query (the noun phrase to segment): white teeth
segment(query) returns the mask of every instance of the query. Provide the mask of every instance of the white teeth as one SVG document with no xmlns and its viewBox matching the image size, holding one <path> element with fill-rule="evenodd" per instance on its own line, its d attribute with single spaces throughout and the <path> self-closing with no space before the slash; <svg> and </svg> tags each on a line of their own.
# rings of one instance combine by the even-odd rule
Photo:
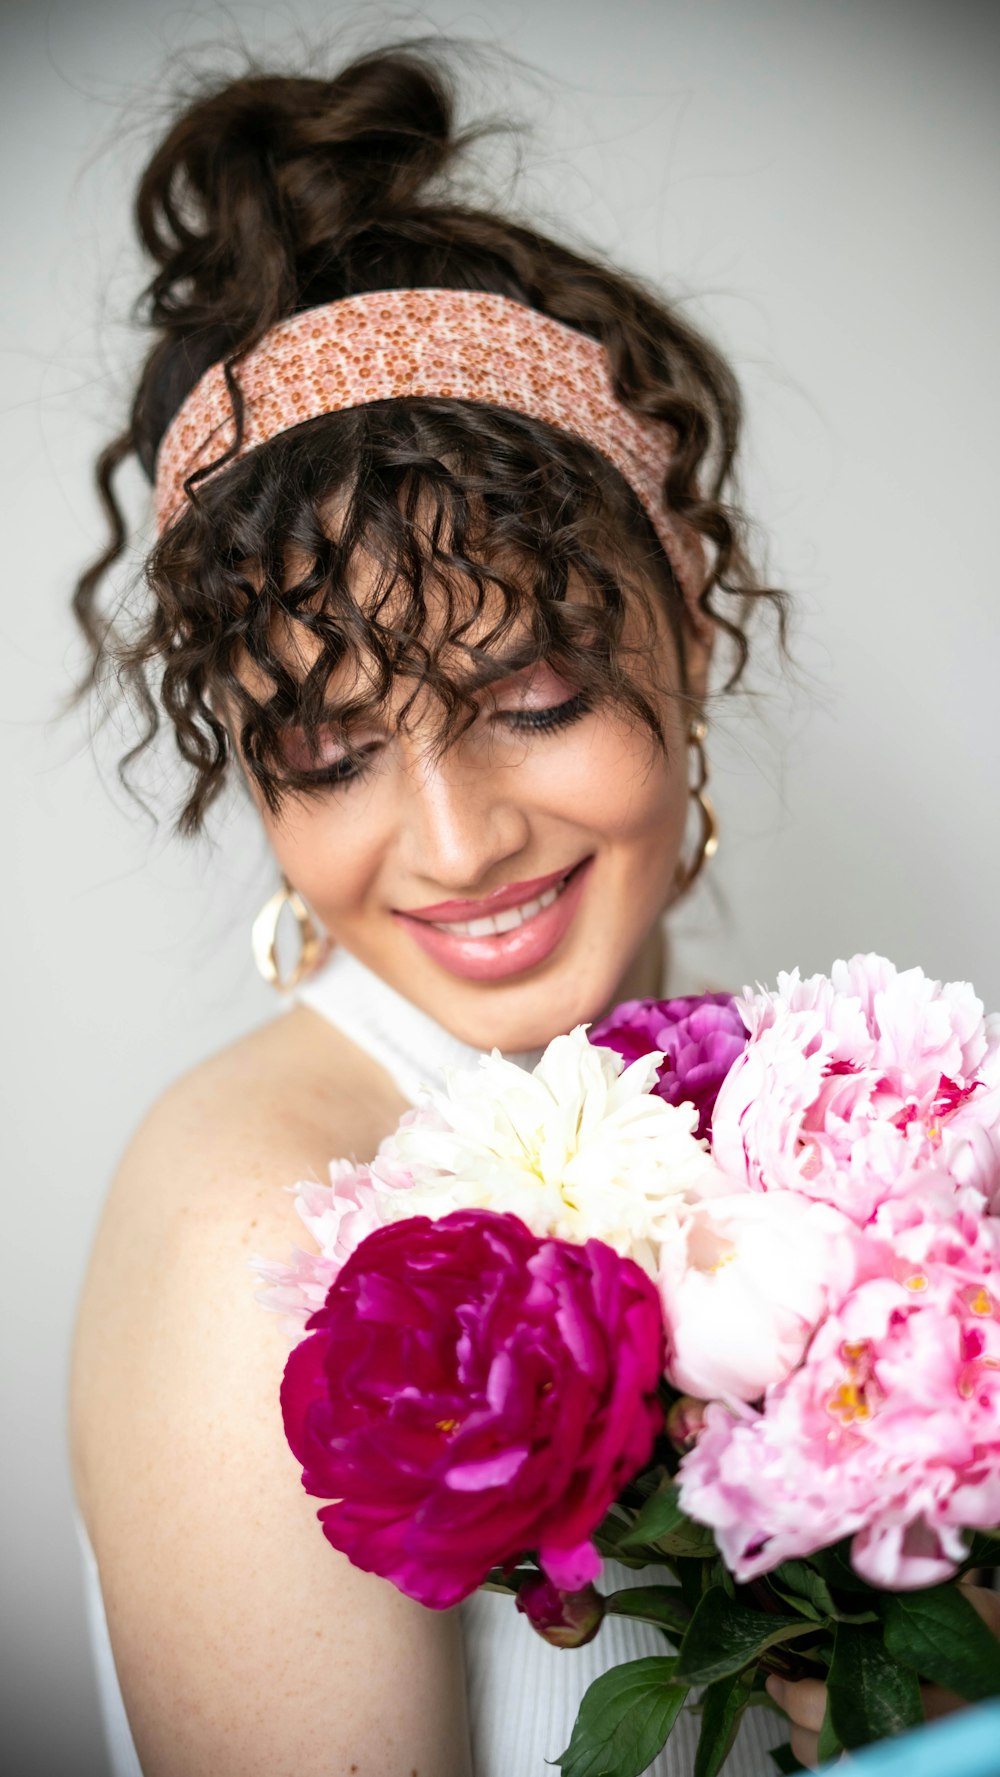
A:
<svg viewBox="0 0 1000 1777">
<path fill-rule="evenodd" d="M 565 878 L 537 897 L 517 907 L 501 912 L 494 916 L 481 918 L 468 922 L 434 922 L 439 930 L 452 934 L 478 938 L 512 931 L 553 903 L 565 886 Z"/>
</svg>

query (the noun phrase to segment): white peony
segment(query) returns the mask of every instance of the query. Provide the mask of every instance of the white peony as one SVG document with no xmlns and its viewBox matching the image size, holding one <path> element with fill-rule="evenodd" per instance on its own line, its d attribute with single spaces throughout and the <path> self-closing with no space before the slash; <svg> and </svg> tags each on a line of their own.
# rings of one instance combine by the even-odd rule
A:
<svg viewBox="0 0 1000 1777">
<path fill-rule="evenodd" d="M 384 1143 L 371 1171 L 377 1184 L 404 1172 L 413 1180 L 410 1188 L 380 1197 L 379 1214 L 386 1221 L 424 1213 L 434 1219 L 460 1207 L 516 1213 L 537 1236 L 553 1236 L 578 1243 L 597 1237 L 656 1277 L 660 1242 L 675 1230 L 680 1206 L 730 1189 L 695 1130 L 698 1114 L 694 1105 L 670 1105 L 652 1093 L 662 1055 L 655 1051 L 626 1067 L 617 1052 L 589 1043 L 584 1025 L 550 1042 L 533 1073 L 503 1059 L 499 1051 L 482 1057 L 477 1069 L 450 1074 L 444 1091 L 428 1093 L 425 1106 Z"/>
</svg>

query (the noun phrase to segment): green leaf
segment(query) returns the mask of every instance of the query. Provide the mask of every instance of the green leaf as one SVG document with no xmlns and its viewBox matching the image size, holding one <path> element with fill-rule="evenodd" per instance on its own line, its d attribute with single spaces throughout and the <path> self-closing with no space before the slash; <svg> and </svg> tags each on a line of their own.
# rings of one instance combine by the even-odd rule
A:
<svg viewBox="0 0 1000 1777">
<path fill-rule="evenodd" d="M 880 1595 L 856 1571 L 850 1561 L 850 1542 L 846 1539 L 831 1547 L 817 1552 L 810 1557 L 810 1561 L 830 1586 L 851 1593 L 861 1593 L 873 1597 Z"/>
<path fill-rule="evenodd" d="M 568 1748 L 557 1759 L 544 1762 L 558 1765 L 563 1777 L 640 1777 L 662 1749 L 687 1696 L 688 1685 L 674 1682 L 676 1659 L 666 1656 L 652 1656 L 625 1663 L 604 1673 L 589 1686 L 581 1702 Z"/>
<path fill-rule="evenodd" d="M 709 1582 L 707 1578 L 710 1564 L 703 1559 L 698 1558 L 674 1557 L 672 1563 L 684 1598 L 693 1613 L 708 1588 Z"/>
<path fill-rule="evenodd" d="M 530 1577 L 537 1577 L 539 1570 L 533 1566 L 519 1566 L 506 1576 L 500 1567 L 492 1569 L 487 1579 L 480 1583 L 480 1589 L 510 1595 L 515 1595 L 522 1582 Z"/>
<path fill-rule="evenodd" d="M 688 1517 L 679 1506 L 677 1483 L 671 1480 L 663 1483 L 639 1511 L 631 1528 L 620 1540 L 622 1550 L 629 1550 L 637 1545 L 652 1546 L 666 1554 L 688 1556 L 710 1556 L 716 1553 L 714 1538 L 711 1530 Z"/>
<path fill-rule="evenodd" d="M 772 1645 L 815 1632 L 815 1624 L 807 1619 L 776 1616 L 753 1610 L 741 1601 L 729 1598 L 722 1587 L 711 1587 L 699 1602 L 680 1647 L 677 1665 L 677 1679 L 691 1683 L 709 1683 L 741 1670 Z"/>
<path fill-rule="evenodd" d="M 622 1536 L 626 1534 L 632 1525 L 632 1515 L 625 1513 L 619 1506 L 615 1505 L 609 1509 L 593 1534 L 595 1539 L 600 1538 L 613 1546 L 617 1546 Z"/>
<path fill-rule="evenodd" d="M 885 1644 L 893 1656 L 922 1677 L 950 1689 L 969 1702 L 981 1701 L 1000 1694 L 1000 1642 L 979 1616 L 958 1585 L 948 1584 L 912 1592 L 886 1595 L 882 1602 Z"/>
<path fill-rule="evenodd" d="M 720 1556 L 710 1562 L 707 1566 L 707 1586 L 721 1586 L 730 1598 L 735 1597 L 735 1583 L 731 1574 Z"/>
<path fill-rule="evenodd" d="M 624 1510 L 617 1504 L 610 1509 L 593 1535 L 592 1539 L 602 1556 L 614 1559 L 633 1570 L 652 1564 L 664 1565 L 664 1554 L 659 1550 L 633 1539 L 625 1549 L 624 1541 L 633 1531 L 636 1510 Z"/>
<path fill-rule="evenodd" d="M 768 1582 L 778 1596 L 818 1622 L 837 1618 L 838 1610 L 827 1584 L 820 1573 L 805 1561 L 789 1559 L 767 1575 Z"/>
<path fill-rule="evenodd" d="M 888 1651 L 878 1629 L 842 1623 L 836 1629 L 833 1658 L 828 1676 L 830 1728 L 841 1748 L 851 1750 L 919 1725 L 923 1720 L 922 1700 L 917 1675 Z"/>
<path fill-rule="evenodd" d="M 963 1568 L 981 1567 L 986 1568 L 1000 1567 L 1000 1533 L 975 1532 L 971 1535 L 969 1557 L 963 1564 Z"/>
<path fill-rule="evenodd" d="M 659 1585 L 628 1587 L 607 1596 L 605 1608 L 607 1612 L 647 1622 L 662 1629 L 676 1641 L 681 1638 L 691 1617 L 690 1607 L 686 1604 L 678 1587 Z"/>
<path fill-rule="evenodd" d="M 818 1737 L 817 1750 L 817 1757 L 821 1764 L 833 1761 L 842 1752 L 843 1748 L 834 1726 L 831 1712 L 829 1687 L 827 1687 L 825 1710 Z"/>
<path fill-rule="evenodd" d="M 591 1537 L 601 1556 L 616 1561 L 633 1572 L 651 1565 L 666 1566 L 667 1558 L 656 1548 L 635 1546 L 626 1553 L 617 1543 L 596 1532 Z"/>
<path fill-rule="evenodd" d="M 792 1777 L 792 1774 L 800 1772 L 806 1769 L 798 1760 L 792 1750 L 790 1744 L 784 1744 L 771 1751 L 770 1755 L 780 1773 L 785 1777 Z"/>
<path fill-rule="evenodd" d="M 741 1673 L 728 1675 L 708 1686 L 701 1699 L 702 1723 L 694 1764 L 693 1777 L 716 1777 L 729 1753 L 753 1687 L 755 1668 Z"/>
</svg>

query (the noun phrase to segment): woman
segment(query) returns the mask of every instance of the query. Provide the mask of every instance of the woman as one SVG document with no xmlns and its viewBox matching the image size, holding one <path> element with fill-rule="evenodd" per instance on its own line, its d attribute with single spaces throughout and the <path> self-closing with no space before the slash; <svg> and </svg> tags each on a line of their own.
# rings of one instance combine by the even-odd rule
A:
<svg viewBox="0 0 1000 1777">
<path fill-rule="evenodd" d="M 140 234 L 156 265 L 148 305 L 155 336 L 125 433 L 104 454 L 98 476 L 113 518 L 110 550 L 80 582 L 75 608 L 93 648 L 95 682 L 113 670 L 137 696 L 149 741 L 166 716 L 190 776 L 179 829 L 193 834 L 234 770 L 255 801 L 282 882 L 254 929 L 257 960 L 288 996 L 283 1013 L 167 1090 L 129 1144 L 105 1208 L 80 1309 L 71 1400 L 73 1466 L 117 1777 L 297 1771 L 460 1777 L 539 1772 L 564 1749 L 580 1694 L 602 1667 L 661 1648 L 650 1630 L 620 1622 L 570 1658 L 534 1640 L 507 1601 L 483 1594 L 452 1612 L 429 1612 L 325 1546 L 281 1433 L 276 1399 L 288 1338 L 255 1301 L 247 1256 L 282 1256 L 297 1233 L 284 1184 L 321 1173 L 332 1154 L 370 1155 L 420 1086 L 487 1045 L 527 1058 L 556 1033 L 666 983 L 662 922 L 714 847 L 702 723 L 712 650 L 731 649 L 727 689 L 740 678 L 753 606 L 784 614 L 781 594 L 760 585 L 741 545 L 742 518 L 724 502 L 739 431 L 739 398 L 728 367 L 664 302 L 623 275 L 458 196 L 447 180 L 460 152 L 447 76 L 427 55 L 399 48 L 358 60 L 330 81 L 250 76 L 211 93 L 180 116 L 143 174 L 136 203 Z M 124 636 L 101 613 L 103 579 L 126 543 L 110 481 L 132 454 L 154 479 L 159 537 L 148 564 L 149 612 Z M 789 1723 L 758 1711 L 733 1752 L 732 1771 L 759 1772 Z M 784 1695 L 801 1756 L 815 1754 L 815 1690 Z M 690 1771 L 694 1734 L 684 1727 L 653 1770 Z M 292 969 L 278 959 L 277 921 L 286 909 L 299 933 Z"/>
</svg>

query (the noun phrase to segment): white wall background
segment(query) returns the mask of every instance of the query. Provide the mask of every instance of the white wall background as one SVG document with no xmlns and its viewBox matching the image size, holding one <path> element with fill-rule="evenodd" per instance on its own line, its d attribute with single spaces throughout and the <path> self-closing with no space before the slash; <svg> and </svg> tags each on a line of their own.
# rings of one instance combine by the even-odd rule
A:
<svg viewBox="0 0 1000 1777">
<path fill-rule="evenodd" d="M 677 929 L 684 973 L 730 984 L 872 947 L 946 977 L 970 977 L 1000 1007 L 996 525 L 998 64 L 1000 14 L 989 4 L 854 0 L 503 0 L 364 9 L 304 0 L 283 8 L 161 0 L 7 1 L 0 15 L 3 570 L 0 579 L 3 774 L 4 1141 L 4 1606 L 5 1764 L 19 1776 L 103 1770 L 70 1514 L 63 1425 L 67 1348 L 82 1271 L 105 1185 L 129 1130 L 168 1079 L 273 1010 L 248 961 L 248 923 L 272 883 L 262 844 L 244 812 L 219 821 L 213 842 L 187 850 L 128 809 L 100 779 L 80 725 L 50 723 L 77 652 L 66 610 L 70 580 L 101 536 L 88 462 L 122 411 L 134 341 L 123 321 L 140 279 L 127 228 L 130 187 L 162 106 L 167 62 L 209 40 L 273 47 L 353 30 L 348 49 L 386 30 L 456 29 L 523 58 L 486 98 L 537 120 L 525 199 L 676 291 L 731 354 L 748 396 L 746 494 L 768 540 L 768 567 L 798 594 L 801 685 L 782 689 L 761 657 L 759 705 L 732 704 L 711 742 L 724 842 L 712 881 Z"/>
</svg>

